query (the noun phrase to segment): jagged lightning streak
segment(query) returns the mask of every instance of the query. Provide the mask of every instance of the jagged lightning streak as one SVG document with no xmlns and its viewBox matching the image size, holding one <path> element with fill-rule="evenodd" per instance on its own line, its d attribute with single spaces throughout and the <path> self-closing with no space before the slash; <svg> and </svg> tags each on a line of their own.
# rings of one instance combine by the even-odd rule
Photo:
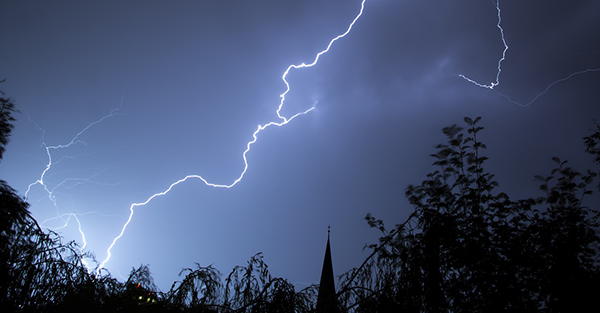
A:
<svg viewBox="0 0 600 313">
<path fill-rule="evenodd" d="M 557 80 L 548 85 L 544 90 L 536 95 L 533 99 L 526 103 L 521 103 L 514 100 L 509 96 L 498 91 L 498 90 L 494 88 L 500 84 L 500 75 L 502 71 L 502 63 L 506 57 L 506 53 L 509 48 L 505 38 L 504 30 L 501 25 L 502 19 L 501 17 L 500 0 L 492 1 L 495 5 L 497 12 L 498 21 L 496 25 L 500 31 L 501 37 L 504 47 L 501 58 L 499 59 L 497 69 L 496 80 L 488 85 L 480 83 L 461 74 L 458 76 L 477 86 L 493 90 L 501 96 L 505 98 L 510 102 L 519 106 L 526 107 L 535 102 L 538 98 L 547 93 L 550 88 L 557 84 L 568 80 L 575 76 L 592 72 L 599 72 L 600 68 L 590 68 L 572 73 L 565 77 Z"/>
<path fill-rule="evenodd" d="M 81 262 L 86 268 L 89 273 L 93 272 L 92 268 L 86 260 L 84 259 L 86 255 L 85 250 L 87 243 L 85 234 L 82 228 L 82 224 L 78 217 L 83 215 L 96 214 L 102 216 L 107 216 L 94 211 L 95 212 L 75 213 L 68 213 L 62 214 L 52 218 L 47 219 L 40 224 L 41 227 L 45 227 L 55 231 L 60 230 L 66 228 L 69 224 L 72 217 L 77 224 L 78 230 L 81 236 L 82 244 L 79 249 L 82 256 Z M 46 224 L 52 221 L 59 219 L 63 222 L 62 226 L 52 227 L 46 226 Z"/>
<path fill-rule="evenodd" d="M 496 25 L 500 32 L 502 41 L 504 46 L 504 51 L 503 49 L 502 56 L 498 62 L 496 78 L 495 82 L 492 82 L 488 85 L 482 84 L 475 81 L 469 78 L 462 74 L 459 74 L 459 78 L 460 77 L 480 87 L 484 88 L 493 89 L 500 84 L 500 76 L 502 69 L 501 70 L 502 63 L 505 59 L 506 53 L 509 48 L 505 39 L 504 30 L 501 25 L 501 11 L 499 3 L 499 0 L 497 0 L 495 4 L 496 5 L 498 21 Z"/>
<path fill-rule="evenodd" d="M 95 121 L 89 124 L 75 135 L 68 143 L 59 145 L 48 145 L 45 141 L 45 130 L 28 117 L 31 122 L 42 132 L 42 141 L 41 146 L 45 151 L 48 160 L 45 167 L 40 176 L 36 181 L 28 185 L 25 195 L 26 200 L 33 186 L 40 185 L 47 194 L 49 199 L 52 203 L 57 211 L 57 216 L 43 221 L 40 225 L 45 226 L 50 220 L 61 219 L 64 224 L 58 227 L 50 228 L 55 230 L 64 228 L 69 224 L 71 217 L 75 220 L 78 226 L 78 230 L 81 237 L 82 243 L 80 250 L 82 254 L 87 245 L 85 234 L 78 216 L 84 214 L 95 213 L 97 212 L 79 213 L 74 213 L 60 214 L 55 193 L 57 189 L 63 186 L 69 181 L 75 181 L 79 184 L 90 181 L 90 178 L 86 179 L 80 178 L 68 178 L 59 183 L 51 189 L 46 183 L 45 178 L 48 172 L 51 171 L 52 167 L 65 159 L 77 157 L 75 156 L 63 156 L 59 159 L 55 161 L 51 152 L 62 149 L 66 149 L 79 144 L 86 145 L 85 141 L 79 139 L 87 130 L 109 118 L 118 115 L 123 103 L 121 98 L 121 105 L 117 108 L 113 109 L 110 113 Z M 83 264 L 91 271 L 91 269 L 86 261 L 82 260 Z M 102 170 L 91 177 L 98 175 L 105 170 Z"/>
<path fill-rule="evenodd" d="M 62 214 L 52 218 L 47 219 L 39 225 L 42 227 L 45 227 L 54 230 L 58 230 L 63 229 L 67 227 L 69 223 L 71 218 L 75 219 L 78 226 L 78 230 L 82 238 L 82 245 L 80 249 L 81 253 L 86 248 L 87 244 L 84 231 L 83 233 L 81 222 L 78 218 L 78 215 L 83 215 L 88 214 L 93 212 L 89 212 L 87 213 L 82 213 L 78 214 L 74 213 L 68 213 Z M 63 225 L 56 227 L 49 227 L 45 224 L 57 219 L 63 220 Z M 85 265 L 89 268 L 86 262 Z M 66 220 L 64 219 L 66 215 Z"/>
<path fill-rule="evenodd" d="M 288 118 L 281 115 L 281 111 L 285 101 L 285 97 L 291 88 L 289 83 L 286 78 L 292 68 L 295 69 L 308 68 L 317 64 L 320 57 L 329 51 L 334 42 L 344 37 L 349 34 L 357 20 L 362 16 L 366 0 L 362 0 L 359 12 L 349 25 L 347 29 L 343 34 L 339 35 L 331 40 L 325 49 L 317 54 L 313 62 L 309 64 L 303 63 L 297 65 L 291 64 L 282 75 L 282 79 L 286 86 L 286 90 L 280 96 L 280 102 L 276 112 L 281 122 L 270 122 L 263 125 L 259 125 L 252 135 L 253 139 L 247 143 L 246 148 L 242 154 L 244 163 L 244 167 L 238 178 L 229 184 L 217 184 L 209 182 L 200 175 L 189 175 L 173 183 L 165 190 L 151 196 L 144 202 L 132 204 L 129 209 L 130 213 L 128 218 L 117 237 L 116 236 L 107 250 L 107 257 L 99 266 L 96 273 L 99 275 L 101 270 L 110 259 L 112 255 L 111 251 L 115 244 L 124 234 L 134 215 L 134 208 L 143 206 L 147 204 L 155 198 L 167 194 L 177 185 L 191 179 L 200 179 L 206 186 L 221 188 L 230 188 L 234 186 L 242 180 L 248 168 L 248 161 L 246 155 L 250 151 L 251 147 L 257 140 L 260 132 L 270 126 L 282 126 L 288 123 L 298 116 L 307 114 L 315 108 L 316 103 L 310 108 L 302 112 L 297 113 Z"/>
<path fill-rule="evenodd" d="M 29 185 L 25 193 L 26 200 L 32 187 L 39 184 L 46 191 L 51 202 L 56 206 L 56 198 L 54 195 L 54 191 L 57 187 L 51 189 L 45 184 L 44 179 L 46 175 L 51 169 L 52 166 L 67 158 L 72 158 L 72 156 L 64 156 L 54 163 L 51 151 L 61 149 L 65 149 L 78 144 L 86 145 L 86 143 L 78 138 L 92 127 L 111 117 L 117 115 L 122 105 L 121 106 L 112 110 L 109 114 L 89 124 L 72 138 L 69 143 L 65 144 L 50 146 L 45 143 L 45 130 L 29 118 L 29 119 L 42 133 L 42 141 L 41 145 L 44 149 L 47 156 L 48 162 L 41 174 L 39 179 Z M 64 181 L 59 184 L 59 186 L 65 183 Z"/>
<path fill-rule="evenodd" d="M 528 106 L 534 102 L 540 97 L 549 91 L 550 88 L 557 84 L 568 80 L 575 76 L 587 73 L 596 72 L 600 72 L 600 68 L 589 68 L 584 70 L 572 73 L 566 77 L 557 80 L 548 85 L 543 91 L 536 95 L 533 99 L 528 102 L 524 104 L 518 102 L 514 100 L 509 96 L 499 92 L 499 91 L 495 90 L 499 95 L 506 98 L 510 102 L 517 105 L 524 107 Z"/>
</svg>

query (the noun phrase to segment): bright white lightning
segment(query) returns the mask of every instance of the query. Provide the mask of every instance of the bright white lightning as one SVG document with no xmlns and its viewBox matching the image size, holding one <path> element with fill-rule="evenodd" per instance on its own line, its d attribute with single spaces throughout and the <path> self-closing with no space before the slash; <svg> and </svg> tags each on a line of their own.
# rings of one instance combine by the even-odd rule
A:
<svg viewBox="0 0 600 313">
<path fill-rule="evenodd" d="M 566 81 L 577 75 L 593 72 L 599 72 L 600 68 L 590 68 L 572 73 L 565 77 L 557 80 L 548 85 L 544 90 L 536 95 L 533 99 L 528 102 L 524 104 L 514 101 L 511 97 L 500 92 L 494 88 L 500 84 L 499 78 L 502 71 L 501 66 L 506 57 L 506 53 L 509 48 L 505 39 L 504 30 L 501 25 L 502 20 L 501 17 L 501 11 L 500 7 L 499 0 L 495 0 L 495 4 L 497 12 L 498 21 L 496 25 L 500 31 L 501 37 L 504 47 L 501 57 L 498 62 L 496 78 L 495 82 L 492 82 L 488 85 L 480 83 L 461 74 L 459 76 L 467 81 L 480 87 L 489 89 L 493 90 L 501 96 L 506 98 L 510 102 L 517 105 L 524 107 L 528 106 L 534 102 L 543 95 L 548 92 L 548 90 L 556 84 Z"/>
<path fill-rule="evenodd" d="M 43 221 L 40 225 L 47 228 L 56 230 L 64 228 L 67 226 L 72 218 L 76 221 L 82 242 L 80 250 L 83 253 L 87 245 L 85 234 L 80 221 L 78 215 L 88 214 L 96 212 L 80 213 L 74 213 L 60 214 L 58 209 L 57 200 L 55 195 L 55 191 L 70 181 L 75 181 L 79 184 L 90 182 L 90 178 L 67 178 L 52 188 L 47 185 L 44 180 L 47 173 L 51 170 L 53 166 L 65 159 L 77 157 L 75 156 L 62 156 L 58 161 L 53 160 L 52 151 L 69 148 L 77 144 L 86 145 L 85 142 L 79 139 L 87 130 L 103 121 L 116 115 L 121 107 L 112 110 L 108 115 L 107 115 L 89 124 L 79 132 L 66 144 L 56 145 L 51 146 L 46 144 L 45 139 L 45 130 L 33 121 L 29 119 L 42 133 L 42 141 L 41 145 L 44 149 L 46 153 L 48 161 L 39 178 L 34 182 L 28 185 L 25 195 L 26 200 L 33 186 L 40 185 L 47 194 L 49 199 L 52 203 L 57 211 L 57 216 Z M 52 228 L 44 225 L 55 219 L 60 219 L 64 222 L 62 226 Z M 85 260 L 81 260 L 87 268 L 89 272 L 91 269 Z M 96 176 L 105 170 L 105 169 L 92 176 Z"/>
<path fill-rule="evenodd" d="M 85 259 L 84 251 L 87 245 L 86 237 L 84 232 L 82 228 L 82 224 L 78 217 L 79 216 L 88 215 L 93 214 L 101 216 L 109 216 L 93 211 L 94 212 L 76 213 L 68 213 L 62 214 L 52 218 L 47 219 L 40 224 L 41 227 L 45 227 L 55 231 L 60 230 L 66 228 L 69 224 L 72 217 L 77 224 L 78 230 L 81 236 L 82 244 L 79 250 L 82 255 L 81 262 L 86 268 L 89 273 L 93 272 L 92 268 Z M 52 227 L 45 225 L 59 219 L 63 222 L 62 226 Z"/>
<path fill-rule="evenodd" d="M 356 17 L 352 21 L 345 32 L 332 39 L 324 50 L 318 53 L 312 63 L 308 64 L 304 63 L 297 65 L 291 64 L 282 75 L 282 79 L 286 86 L 286 90 L 280 96 L 280 102 L 276 114 L 283 122 L 270 122 L 263 125 L 259 125 L 252 135 L 253 139 L 247 143 L 246 148 L 242 154 L 244 163 L 244 167 L 238 178 L 229 184 L 217 184 L 209 182 L 200 175 L 189 175 L 173 183 L 165 190 L 151 196 L 144 202 L 132 204 L 129 209 L 130 213 L 126 222 L 123 226 L 118 236 L 116 236 L 107 250 L 107 257 L 99 266 L 96 273 L 99 274 L 101 270 L 110 259 L 112 255 L 111 251 L 115 244 L 124 234 L 134 215 L 134 208 L 146 205 L 155 198 L 167 194 L 177 185 L 191 179 L 200 179 L 206 186 L 221 188 L 230 188 L 234 186 L 242 180 L 248 168 L 247 154 L 250 150 L 252 145 L 257 141 L 259 132 L 271 126 L 282 126 L 288 123 L 298 116 L 306 114 L 315 108 L 316 101 L 313 106 L 305 111 L 297 113 L 288 118 L 281 115 L 281 111 L 285 101 L 285 97 L 290 90 L 290 85 L 286 78 L 292 68 L 296 69 L 309 68 L 317 64 L 320 57 L 329 51 L 334 42 L 346 36 L 352 29 L 357 20 L 360 18 L 363 12 L 366 0 L 362 0 L 360 10 Z"/>
<path fill-rule="evenodd" d="M 480 87 L 484 88 L 493 89 L 500 84 L 499 80 L 501 72 L 501 67 L 502 63 L 505 59 L 506 53 L 509 48 L 506 42 L 503 29 L 501 25 L 501 11 L 499 3 L 499 0 L 497 0 L 495 4 L 496 5 L 498 21 L 496 25 L 500 31 L 501 37 L 504 47 L 502 55 L 498 62 L 496 78 L 495 82 L 492 82 L 488 85 L 482 84 L 475 81 L 467 77 L 462 74 L 459 74 L 460 77 Z"/>
<path fill-rule="evenodd" d="M 75 218 L 77 225 L 78 223 L 78 229 L 82 237 L 82 240 L 83 244 L 81 248 L 82 251 L 87 245 L 87 243 L 85 239 L 85 235 L 81 227 L 81 224 L 77 216 L 79 215 L 83 215 L 84 214 L 69 213 L 65 213 L 52 218 L 47 219 L 40 224 L 41 227 L 45 227 L 54 230 L 58 230 L 63 229 L 67 227 L 69 223 L 71 218 Z M 47 226 L 47 224 L 58 219 L 59 219 L 63 222 L 62 226 L 55 227 L 51 227 Z M 65 219 L 66 216 L 66 221 Z"/>
<path fill-rule="evenodd" d="M 54 195 L 54 191 L 56 187 L 50 190 L 44 181 L 45 176 L 54 164 L 56 164 L 66 158 L 73 158 L 68 156 L 64 156 L 56 162 L 53 162 L 52 153 L 53 150 L 65 149 L 77 144 L 87 145 L 84 141 L 80 140 L 79 137 L 89 129 L 105 120 L 118 114 L 118 112 L 121 107 L 114 109 L 107 115 L 89 124 L 72 138 L 69 143 L 60 145 L 48 146 L 45 142 L 45 130 L 41 128 L 38 124 L 29 119 L 42 133 L 42 142 L 41 146 L 45 149 L 48 160 L 45 168 L 41 174 L 39 179 L 29 185 L 25 193 L 25 198 L 27 199 L 29 193 L 34 185 L 40 184 L 48 194 L 49 199 L 51 200 L 56 207 L 56 199 Z M 59 186 L 65 183 L 67 181 L 62 181 Z"/>
</svg>

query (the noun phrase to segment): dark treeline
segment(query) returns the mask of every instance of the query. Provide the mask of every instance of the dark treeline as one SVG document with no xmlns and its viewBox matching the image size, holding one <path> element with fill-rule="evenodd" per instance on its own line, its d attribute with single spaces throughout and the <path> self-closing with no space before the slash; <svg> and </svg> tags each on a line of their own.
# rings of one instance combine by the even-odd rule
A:
<svg viewBox="0 0 600 313">
<path fill-rule="evenodd" d="M 405 222 L 388 229 L 382 221 L 368 214 L 366 223 L 382 232 L 379 242 L 370 246 L 372 253 L 360 266 L 340 276 L 336 298 L 340 312 L 585 312 L 595 307 L 600 290 L 598 219 L 598 208 L 586 206 L 583 201 L 600 188 L 594 181 L 598 171 L 579 172 L 555 157 L 556 166 L 548 176 L 538 176 L 542 196 L 514 201 L 507 194 L 497 191 L 498 185 L 483 167 L 485 145 L 476 137 L 483 128 L 478 125 L 479 119 L 465 118 L 466 129 L 454 125 L 443 129 L 448 143 L 438 145 L 434 158 L 434 170 L 418 185 L 410 185 L 405 193 L 414 210 Z M 312 312 L 316 310 L 318 287 L 314 285 L 297 292 L 288 280 L 272 276 L 260 253 L 252 257 L 245 266 L 237 266 L 224 278 L 214 267 L 197 265 L 181 270 L 180 277 L 167 292 L 160 292 L 154 284 L 148 265 L 133 269 L 125 282 L 118 281 L 105 270 L 99 273 L 89 272 L 82 262 L 83 256 L 75 242 L 64 243 L 58 234 L 42 230 L 29 213 L 26 201 L 4 181 L 0 181 L 0 311 L 6 312 Z M 12 101 L 0 93 L 0 160 L 10 136 L 16 110 Z M 600 125 L 596 124 L 591 134 L 584 138 L 584 149 L 600 164 Z"/>
</svg>

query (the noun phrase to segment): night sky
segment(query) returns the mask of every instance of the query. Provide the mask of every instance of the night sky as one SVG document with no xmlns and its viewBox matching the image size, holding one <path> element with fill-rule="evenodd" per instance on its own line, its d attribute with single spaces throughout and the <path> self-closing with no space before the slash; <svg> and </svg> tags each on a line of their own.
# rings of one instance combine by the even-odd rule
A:
<svg viewBox="0 0 600 313">
<path fill-rule="evenodd" d="M 482 116 L 481 140 L 487 144 L 487 169 L 513 199 L 541 195 L 534 174 L 548 175 L 556 155 L 582 171 L 590 165 L 581 139 L 600 116 L 600 1 L 501 0 L 502 29 L 508 46 L 496 89 L 481 88 L 459 77 L 460 73 L 484 85 L 495 81 L 503 46 L 495 2 L 476 0 L 366 0 L 363 14 L 349 34 L 332 45 L 313 68 L 292 70 L 287 77 L 291 87 L 281 112 L 286 118 L 310 108 L 317 102 L 315 109 L 281 127 L 273 126 L 263 130 L 247 154 L 248 168 L 242 181 L 230 189 L 210 187 L 193 178 L 174 187 L 169 193 L 135 209 L 133 219 L 113 249 L 106 268 L 120 280 L 134 267 L 148 263 L 159 287 L 166 292 L 183 267 L 212 264 L 225 274 L 261 251 L 273 275 L 285 277 L 300 288 L 319 281 L 329 224 L 335 275 L 358 266 L 367 255 L 363 245 L 376 242 L 379 233 L 367 225 L 363 218 L 368 211 L 391 226 L 404 220 L 412 210 L 403 194 L 409 184 L 419 184 L 432 169 L 434 147 L 445 140 L 440 128 L 462 121 L 463 116 Z M 310 63 L 332 38 L 344 33 L 361 8 L 361 0 L 47 1 L 0 1 L 0 79 L 7 79 L 0 87 L 21 111 L 0 169 L 0 176 L 24 196 L 29 185 L 39 180 L 49 162 L 45 147 L 63 145 L 68 147 L 51 150 L 53 164 L 44 174 L 43 184 L 33 185 L 27 195 L 31 212 L 41 225 L 58 231 L 67 239 L 83 243 L 76 220 L 67 213 L 77 213 L 88 246 L 100 263 L 107 257 L 107 249 L 126 222 L 131 204 L 142 202 L 192 173 L 216 184 L 231 185 L 245 169 L 242 154 L 258 125 L 279 121 L 276 111 L 286 87 L 281 77 L 290 64 Z"/>
</svg>

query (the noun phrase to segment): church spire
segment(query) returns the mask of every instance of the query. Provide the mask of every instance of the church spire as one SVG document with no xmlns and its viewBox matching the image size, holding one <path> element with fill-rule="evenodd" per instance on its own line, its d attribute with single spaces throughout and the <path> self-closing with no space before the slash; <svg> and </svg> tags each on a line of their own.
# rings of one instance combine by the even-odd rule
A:
<svg viewBox="0 0 600 313">
<path fill-rule="evenodd" d="M 319 295 L 318 293 L 316 312 L 338 312 L 337 300 L 336 295 L 334 277 L 331 254 L 330 247 L 330 226 L 328 226 L 328 235 L 326 248 L 322 271 L 321 276 L 319 288 Z"/>
</svg>

